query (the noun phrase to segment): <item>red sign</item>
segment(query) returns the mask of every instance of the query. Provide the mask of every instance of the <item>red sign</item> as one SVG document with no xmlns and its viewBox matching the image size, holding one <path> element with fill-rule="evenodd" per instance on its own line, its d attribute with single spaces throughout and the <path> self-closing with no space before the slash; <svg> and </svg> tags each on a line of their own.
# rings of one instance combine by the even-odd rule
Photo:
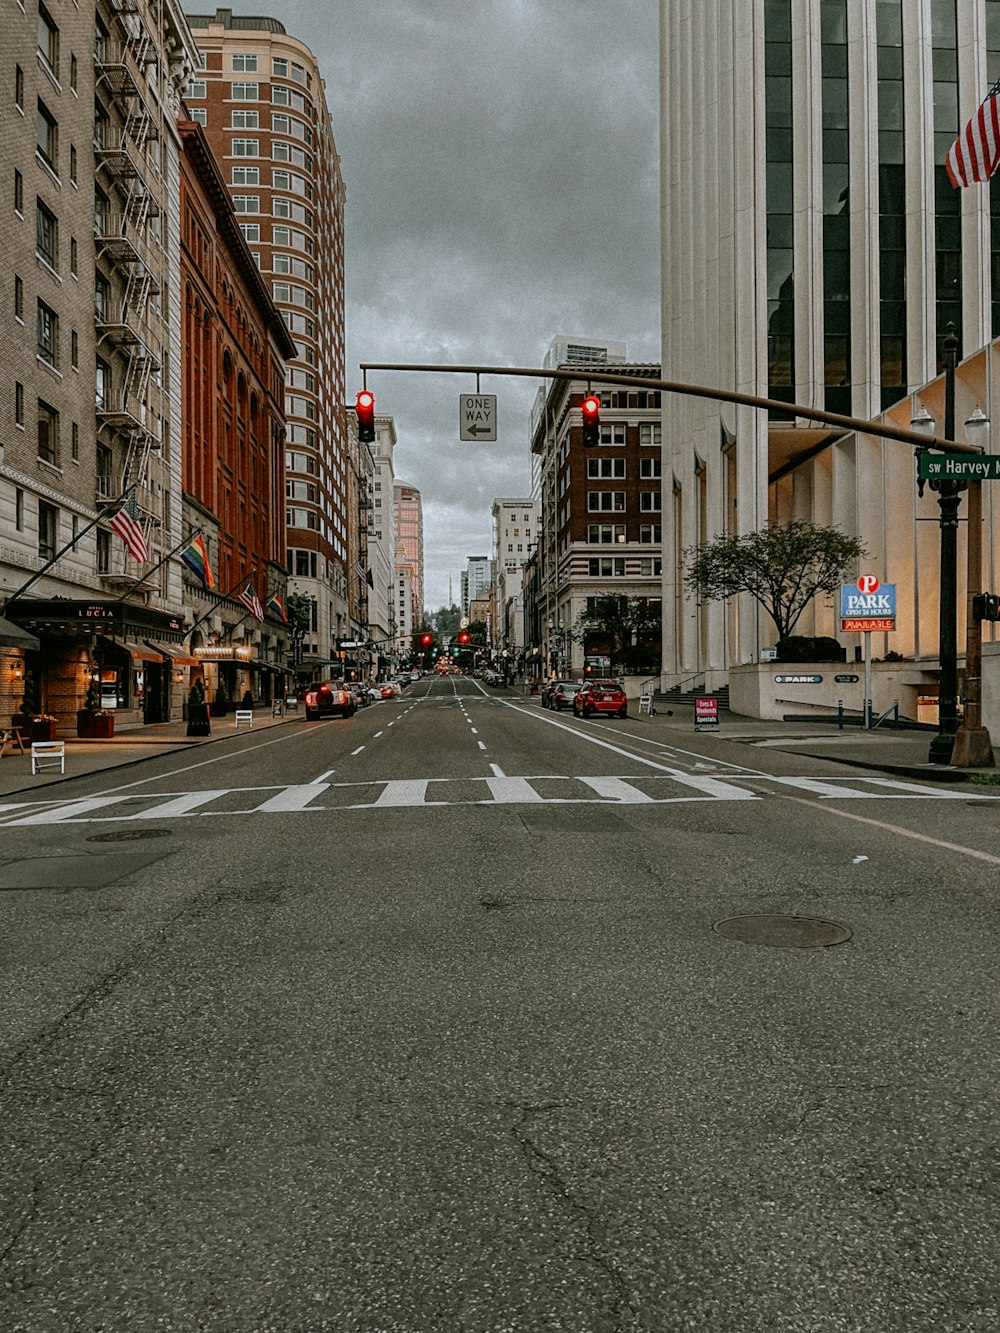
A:
<svg viewBox="0 0 1000 1333">
<path fill-rule="evenodd" d="M 896 628 L 895 619 L 891 617 L 878 618 L 874 617 L 856 617 L 841 620 L 841 632 L 854 631 L 870 631 L 893 632 Z"/>
<path fill-rule="evenodd" d="M 695 728 L 706 726 L 718 726 L 718 699 L 710 697 L 695 697 Z"/>
<path fill-rule="evenodd" d="M 857 581 L 857 587 L 862 594 L 871 594 L 877 591 L 880 585 L 880 581 L 877 576 L 871 575 L 861 575 Z"/>
</svg>

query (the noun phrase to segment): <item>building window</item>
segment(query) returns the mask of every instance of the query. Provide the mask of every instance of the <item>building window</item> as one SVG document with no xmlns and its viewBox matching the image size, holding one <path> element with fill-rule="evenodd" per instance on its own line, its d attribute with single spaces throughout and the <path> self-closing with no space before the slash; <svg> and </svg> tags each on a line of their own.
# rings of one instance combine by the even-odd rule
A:
<svg viewBox="0 0 1000 1333">
<path fill-rule="evenodd" d="M 233 72 L 247 73 L 258 73 L 258 58 L 256 54 L 246 53 L 234 53 L 232 57 L 232 68 Z"/>
<path fill-rule="evenodd" d="M 105 530 L 98 528 L 97 533 L 97 573 L 103 575 L 109 574 L 111 566 L 111 548 L 110 533 Z"/>
<path fill-rule="evenodd" d="M 272 76 L 288 78 L 288 61 L 284 58 L 272 58 Z"/>
<path fill-rule="evenodd" d="M 259 113 L 255 110 L 233 109 L 231 116 L 231 127 L 234 129 L 257 129 L 259 126 Z"/>
<path fill-rule="evenodd" d="M 588 512 L 624 512 L 626 508 L 626 496 L 624 491 L 587 491 Z"/>
<path fill-rule="evenodd" d="M 616 558 L 601 557 L 588 559 L 588 575 L 592 577 L 625 577 L 625 560 L 621 557 Z"/>
<path fill-rule="evenodd" d="M 587 539 L 589 544 L 611 544 L 624 543 L 626 539 L 626 530 L 625 525 L 613 524 L 590 524 L 587 530 Z"/>
<path fill-rule="evenodd" d="M 24 75 L 23 70 L 20 65 L 15 65 L 15 81 L 14 100 L 16 108 L 24 114 Z"/>
<path fill-rule="evenodd" d="M 56 555 L 59 512 L 57 508 L 43 501 L 39 501 L 38 508 L 38 555 L 44 560 L 50 560 Z"/>
<path fill-rule="evenodd" d="M 255 138 L 245 138 L 241 137 L 232 139 L 232 155 L 239 157 L 260 157 L 259 144 L 259 140 Z"/>
<path fill-rule="evenodd" d="M 641 576 L 646 577 L 660 576 L 662 572 L 662 562 L 661 558 L 645 558 L 640 561 L 640 572 Z"/>
<path fill-rule="evenodd" d="M 659 491 L 642 491 L 640 494 L 640 511 L 645 512 L 659 512 L 661 509 L 661 495 Z"/>
<path fill-rule="evenodd" d="M 54 407 L 39 398 L 37 417 L 37 455 L 39 459 L 52 465 L 58 465 L 58 429 L 59 415 Z"/>
<path fill-rule="evenodd" d="M 189 108 L 189 114 L 192 121 L 203 127 L 207 126 L 207 108 Z"/>
<path fill-rule="evenodd" d="M 207 82 L 204 80 L 195 80 L 189 83 L 184 95 L 186 99 L 205 99 L 207 95 Z"/>
<path fill-rule="evenodd" d="M 255 101 L 259 100 L 259 84 L 255 82 L 235 82 L 231 84 L 231 96 L 233 100 Z"/>
<path fill-rule="evenodd" d="M 78 180 L 77 155 L 77 150 L 75 146 L 71 144 L 69 154 L 69 168 L 70 180 L 73 185 L 76 185 Z"/>
<path fill-rule="evenodd" d="M 112 451 L 106 445 L 98 445 L 96 453 L 96 493 L 99 498 L 109 498 L 112 493 L 112 478 L 113 458 Z"/>
<path fill-rule="evenodd" d="M 23 382 L 15 382 L 15 423 L 18 428 L 24 429 L 25 425 L 24 409 L 25 399 Z"/>
<path fill-rule="evenodd" d="M 36 147 L 38 154 L 49 168 L 57 175 L 58 151 L 58 123 L 41 99 L 38 99 L 36 117 Z"/>
<path fill-rule="evenodd" d="M 110 285 L 101 273 L 96 273 L 95 278 L 95 314 L 97 322 L 107 322 L 110 305 Z"/>
<path fill-rule="evenodd" d="M 110 405 L 111 383 L 110 366 L 98 356 L 96 360 L 95 373 L 95 406 L 98 411 L 107 410 Z"/>
<path fill-rule="evenodd" d="M 243 223 L 239 226 L 247 243 L 259 243 L 261 239 L 261 231 L 259 222 L 250 224 Z"/>
<path fill-rule="evenodd" d="M 626 475 L 626 460 L 622 458 L 587 458 L 587 479 L 600 479 L 604 478 L 619 479 L 624 479 Z"/>
<path fill-rule="evenodd" d="M 661 460 L 657 458 L 644 458 L 640 460 L 640 477 L 644 479 L 661 478 Z"/>
<path fill-rule="evenodd" d="M 58 80 L 59 64 L 59 29 L 45 8 L 43 4 L 39 3 L 38 14 L 38 53 L 42 60 L 54 77 Z"/>
<path fill-rule="evenodd" d="M 70 73 L 70 84 L 71 90 L 76 91 L 78 86 L 78 61 L 75 54 L 71 54 Z"/>
<path fill-rule="evenodd" d="M 15 275 L 14 280 L 14 314 L 16 319 L 23 323 L 23 302 L 24 298 L 23 289 L 23 281 L 20 276 Z"/>
<path fill-rule="evenodd" d="M 23 178 L 22 174 L 19 170 L 15 169 L 14 174 L 14 209 L 19 215 L 23 216 Z"/>
<path fill-rule="evenodd" d="M 640 527 L 640 534 L 639 539 L 641 544 L 660 544 L 662 539 L 661 532 L 661 524 L 642 524 Z"/>
<path fill-rule="evenodd" d="M 258 195 L 233 195 L 233 205 L 235 213 L 250 214 L 256 214 L 260 212 L 260 200 Z"/>
<path fill-rule="evenodd" d="M 71 329 L 71 368 L 75 370 L 79 370 L 79 340 L 77 331 Z"/>
<path fill-rule="evenodd" d="M 258 167 L 234 167 L 232 170 L 232 179 L 231 183 L 235 186 L 258 186 L 260 183 Z"/>
<path fill-rule="evenodd" d="M 600 426 L 600 444 L 606 446 L 624 446 L 626 442 L 626 428 L 624 423 L 609 423 Z"/>
<path fill-rule="evenodd" d="M 36 349 L 38 358 L 53 367 L 57 366 L 58 334 L 58 316 L 46 303 L 39 299 L 37 305 L 37 328 Z"/>
<path fill-rule="evenodd" d="M 24 527 L 24 490 L 19 487 L 15 489 L 15 527 L 17 531 L 23 531 Z"/>
<path fill-rule="evenodd" d="M 57 264 L 57 247 L 58 225 L 57 218 L 39 198 L 36 202 L 37 209 L 36 218 L 36 255 L 51 268 L 55 268 Z"/>
</svg>

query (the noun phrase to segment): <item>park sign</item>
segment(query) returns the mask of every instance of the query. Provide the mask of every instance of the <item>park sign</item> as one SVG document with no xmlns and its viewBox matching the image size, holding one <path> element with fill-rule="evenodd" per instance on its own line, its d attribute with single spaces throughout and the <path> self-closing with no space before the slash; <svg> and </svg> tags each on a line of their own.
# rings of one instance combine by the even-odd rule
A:
<svg viewBox="0 0 1000 1333">
<path fill-rule="evenodd" d="M 841 585 L 840 619 L 842 632 L 894 631 L 896 627 L 896 584 L 881 584 L 875 575 L 861 575 L 855 584 Z"/>
<path fill-rule="evenodd" d="M 964 482 L 1000 479 L 1000 455 L 961 454 L 945 453 L 937 454 L 925 451 L 920 451 L 918 475 L 921 480 L 946 480 Z"/>
</svg>

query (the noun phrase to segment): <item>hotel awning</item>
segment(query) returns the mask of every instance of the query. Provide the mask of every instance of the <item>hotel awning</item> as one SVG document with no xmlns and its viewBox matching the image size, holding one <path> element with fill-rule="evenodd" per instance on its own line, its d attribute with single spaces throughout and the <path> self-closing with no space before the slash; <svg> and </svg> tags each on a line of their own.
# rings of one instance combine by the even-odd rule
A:
<svg viewBox="0 0 1000 1333">
<path fill-rule="evenodd" d="M 0 647 L 19 647 L 23 649 L 34 651 L 40 649 L 40 642 L 37 637 L 4 617 L 0 616 Z"/>
<path fill-rule="evenodd" d="M 119 653 L 125 653 L 131 657 L 134 662 L 153 663 L 162 663 L 164 659 L 163 654 L 138 641 L 126 639 L 120 640 L 113 639 L 106 636 L 98 636 L 98 642 Z"/>
<path fill-rule="evenodd" d="M 201 664 L 201 659 L 190 655 L 175 645 L 169 645 L 162 643 L 153 643 L 147 640 L 146 643 L 148 647 L 172 662 L 176 666 L 180 667 L 189 666 L 196 666 Z"/>
</svg>

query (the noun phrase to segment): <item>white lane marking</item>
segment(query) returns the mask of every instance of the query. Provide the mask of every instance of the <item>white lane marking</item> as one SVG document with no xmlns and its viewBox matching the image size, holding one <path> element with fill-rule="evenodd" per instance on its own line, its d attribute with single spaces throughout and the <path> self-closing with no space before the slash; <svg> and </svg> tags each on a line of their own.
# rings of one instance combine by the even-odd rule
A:
<svg viewBox="0 0 1000 1333">
<path fill-rule="evenodd" d="M 863 779 L 833 777 L 825 779 L 768 775 L 761 777 L 747 773 L 743 779 L 750 782 L 766 781 L 813 793 L 824 799 L 917 799 L 967 802 L 971 799 L 982 799 L 970 795 L 967 787 L 957 791 L 952 788 L 943 789 L 915 783 L 899 782 L 889 778 L 867 777 Z M 860 780 L 869 784 L 876 790 L 866 791 L 849 785 Z"/>
<path fill-rule="evenodd" d="M 375 803 L 375 807 L 419 806 L 425 804 L 425 800 L 428 780 L 407 780 L 403 781 L 390 781 L 386 783 L 384 789 Z"/>
<path fill-rule="evenodd" d="M 492 794 L 494 801 L 498 803 L 541 803 L 544 798 L 530 786 L 526 779 L 515 777 L 492 777 L 484 779 Z"/>
<path fill-rule="evenodd" d="M 195 810 L 200 806 L 227 794 L 229 789 L 211 789 L 203 791 L 186 794 L 164 803 L 136 813 L 132 818 L 139 820 L 153 820 L 161 818 L 173 818 L 185 816 Z"/>
<path fill-rule="evenodd" d="M 478 741 L 477 743 L 480 750 L 486 752 L 487 746 L 482 741 Z"/>
<path fill-rule="evenodd" d="M 326 779 L 334 775 L 336 771 L 335 769 L 330 769 L 315 779 L 311 780 L 317 785 L 325 782 Z"/>
<path fill-rule="evenodd" d="M 471 734 L 476 735 L 478 735 L 478 729 L 473 726 L 472 728 L 471 726 Z"/>
<path fill-rule="evenodd" d="M 376 739 L 380 737 L 384 734 L 381 730 L 375 733 L 374 734 L 373 739 Z"/>
<path fill-rule="evenodd" d="M 787 777 L 771 775 L 766 779 L 780 785 L 793 785 L 796 789 L 814 793 L 823 798 L 877 799 L 882 793 L 862 791 L 846 786 L 840 787 L 833 782 L 829 782 L 816 778 L 801 778 L 790 781 Z"/>
<path fill-rule="evenodd" d="M 502 778 L 506 776 L 502 768 L 494 763 L 490 763 L 490 767 L 492 772 L 495 777 Z"/>
<path fill-rule="evenodd" d="M 628 803 L 647 803 L 652 802 L 653 798 L 627 782 L 615 777 L 587 777 L 580 780 L 590 787 L 599 795 L 607 799 Z"/>
<path fill-rule="evenodd" d="M 329 784 L 316 780 L 309 785 L 289 786 L 253 809 L 250 813 L 281 813 L 306 809 L 312 801 L 329 790 Z"/>
<path fill-rule="evenodd" d="M 361 753 L 366 747 L 363 745 L 356 748 L 356 749 L 351 752 L 351 758 Z"/>
<path fill-rule="evenodd" d="M 37 824 L 45 824 L 60 823 L 74 820 L 79 815 L 89 815 L 94 811 L 118 803 L 117 798 L 112 796 L 105 796 L 74 801 L 59 809 L 48 809 L 11 821 L 10 826 L 29 826 Z"/>
<path fill-rule="evenodd" d="M 830 811 L 839 818 L 847 819 L 934 846 L 942 850 L 956 853 L 996 865 L 1000 865 L 1000 857 L 931 837 L 909 829 L 841 810 Z M 816 803 L 782 793 L 779 798 L 816 808 Z"/>
</svg>

